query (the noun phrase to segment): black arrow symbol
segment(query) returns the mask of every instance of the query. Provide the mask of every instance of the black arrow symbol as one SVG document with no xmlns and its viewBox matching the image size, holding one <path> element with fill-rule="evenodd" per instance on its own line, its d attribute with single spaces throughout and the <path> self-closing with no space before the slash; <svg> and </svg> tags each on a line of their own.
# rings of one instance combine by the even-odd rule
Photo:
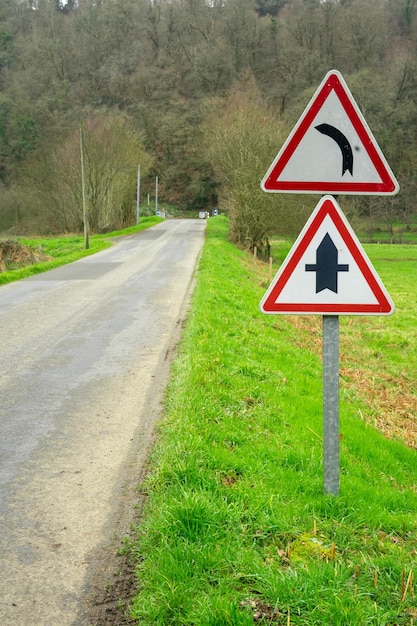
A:
<svg viewBox="0 0 417 626">
<path fill-rule="evenodd" d="M 348 264 L 338 264 L 338 251 L 333 241 L 328 233 L 327 233 L 318 247 L 316 253 L 316 264 L 306 264 L 305 271 L 316 271 L 316 294 L 327 288 L 337 294 L 338 286 L 338 272 L 348 272 L 349 268 Z"/>
<path fill-rule="evenodd" d="M 344 134 L 339 130 L 337 128 L 326 123 L 323 123 L 315 127 L 319 132 L 332 138 L 339 146 L 341 150 L 343 158 L 342 177 L 348 170 L 353 177 L 353 152 L 350 144 L 348 140 Z"/>
</svg>

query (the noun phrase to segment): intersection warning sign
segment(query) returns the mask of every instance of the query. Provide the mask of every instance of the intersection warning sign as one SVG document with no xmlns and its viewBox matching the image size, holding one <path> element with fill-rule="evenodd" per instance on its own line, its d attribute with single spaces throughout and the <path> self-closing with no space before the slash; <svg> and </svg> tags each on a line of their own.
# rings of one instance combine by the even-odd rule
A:
<svg viewBox="0 0 417 626">
<path fill-rule="evenodd" d="M 384 286 L 335 199 L 331 196 L 324 196 L 320 201 L 271 284 L 260 304 L 261 311 L 270 314 L 284 313 L 289 314 L 357 315 L 391 315 L 394 311 L 394 305 Z"/>
</svg>

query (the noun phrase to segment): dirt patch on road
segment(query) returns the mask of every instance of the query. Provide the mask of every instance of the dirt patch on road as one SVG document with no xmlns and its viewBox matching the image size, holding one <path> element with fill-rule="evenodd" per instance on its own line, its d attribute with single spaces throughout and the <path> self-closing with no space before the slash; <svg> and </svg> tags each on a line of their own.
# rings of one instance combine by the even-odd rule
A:
<svg viewBox="0 0 417 626">
<path fill-rule="evenodd" d="M 134 565 L 127 555 L 115 557 L 113 567 L 114 570 L 111 575 L 106 575 L 106 581 L 101 588 L 97 589 L 95 593 L 90 599 L 90 606 L 88 612 L 88 616 L 91 626 L 129 626 L 136 623 L 136 620 L 130 617 L 128 610 L 129 604 L 137 590 L 137 585 Z"/>
<path fill-rule="evenodd" d="M 129 555 L 124 553 L 119 553 L 115 551 L 107 556 L 106 571 L 98 570 L 96 576 L 98 580 L 95 587 L 87 598 L 85 612 L 88 626 L 131 626 L 137 623 L 129 614 L 129 605 L 132 599 L 137 592 L 137 579 L 135 569 L 135 565 Z"/>
</svg>

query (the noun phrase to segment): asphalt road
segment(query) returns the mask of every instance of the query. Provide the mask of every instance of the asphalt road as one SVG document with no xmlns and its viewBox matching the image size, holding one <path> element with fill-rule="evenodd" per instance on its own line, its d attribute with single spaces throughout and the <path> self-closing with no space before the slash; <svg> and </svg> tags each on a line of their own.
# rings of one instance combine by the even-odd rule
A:
<svg viewBox="0 0 417 626">
<path fill-rule="evenodd" d="M 121 239 L 112 248 L 72 264 L 0 288 L 0 625 L 5 626 L 64 626 L 84 623 L 80 612 L 90 570 L 96 566 L 98 555 L 110 545 L 123 522 L 123 510 L 132 485 L 137 483 L 151 445 L 155 424 L 161 412 L 161 401 L 169 370 L 169 364 L 186 315 L 197 259 L 204 240 L 205 221 L 201 220 L 168 220 L 147 231 Z"/>
</svg>

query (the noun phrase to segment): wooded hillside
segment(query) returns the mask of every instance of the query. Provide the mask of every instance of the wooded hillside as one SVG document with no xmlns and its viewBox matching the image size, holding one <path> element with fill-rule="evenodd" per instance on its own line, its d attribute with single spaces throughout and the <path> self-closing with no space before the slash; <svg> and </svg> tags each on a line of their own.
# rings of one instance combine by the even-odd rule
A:
<svg viewBox="0 0 417 626">
<path fill-rule="evenodd" d="M 142 182 L 141 195 L 153 194 L 155 175 L 159 180 L 159 198 L 186 210 L 219 207 L 235 216 L 234 239 L 244 245 L 262 240 L 274 221 L 274 229 L 297 232 L 311 199 L 268 196 L 259 190 L 259 181 L 328 69 L 340 69 L 401 186 L 400 195 L 394 198 L 352 198 L 347 200 L 348 210 L 369 218 L 407 222 L 416 212 L 417 120 L 417 0 L 66 0 L 0 0 L 0 229 L 51 231 L 82 230 L 82 209 L 80 159 L 80 123 L 84 128 L 89 221 L 93 230 L 117 227 L 134 219 L 137 165 L 141 164 Z M 254 211 L 258 232 L 246 231 Z"/>
</svg>

